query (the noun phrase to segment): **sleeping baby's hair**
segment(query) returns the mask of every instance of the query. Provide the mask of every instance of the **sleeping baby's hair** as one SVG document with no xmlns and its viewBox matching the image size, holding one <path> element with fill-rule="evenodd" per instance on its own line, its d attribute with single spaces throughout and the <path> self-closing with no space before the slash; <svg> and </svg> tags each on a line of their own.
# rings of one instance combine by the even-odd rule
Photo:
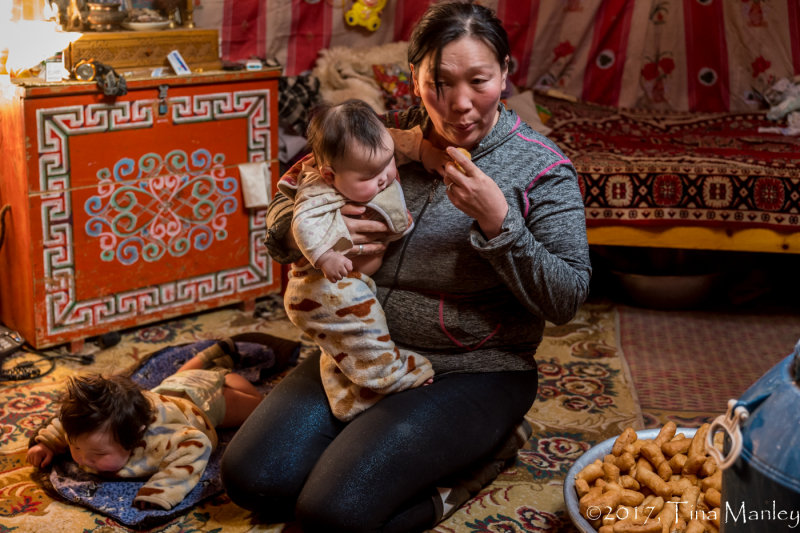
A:
<svg viewBox="0 0 800 533">
<path fill-rule="evenodd" d="M 58 416 L 65 431 L 69 438 L 73 439 L 81 435 L 99 430 L 108 430 L 124 449 L 131 450 L 141 441 L 147 428 L 155 414 L 154 408 L 144 395 L 141 388 L 129 378 L 121 376 L 104 377 L 98 373 L 71 377 L 68 381 L 66 391 L 62 397 Z"/>
<path fill-rule="evenodd" d="M 366 147 L 372 156 L 380 149 L 390 149 L 384 143 L 385 127 L 376 113 L 367 103 L 356 99 L 351 99 L 337 105 L 330 105 L 324 104 L 316 109 L 310 121 L 307 133 L 308 143 L 315 157 L 317 165 L 330 164 L 346 155 L 349 147 L 354 142 Z"/>
</svg>

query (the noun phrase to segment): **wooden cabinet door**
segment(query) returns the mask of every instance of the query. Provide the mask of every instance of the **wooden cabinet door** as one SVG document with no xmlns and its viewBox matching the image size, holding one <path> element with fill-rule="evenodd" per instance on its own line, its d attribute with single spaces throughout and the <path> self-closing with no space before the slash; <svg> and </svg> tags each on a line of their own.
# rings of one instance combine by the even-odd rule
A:
<svg viewBox="0 0 800 533">
<path fill-rule="evenodd" d="M 22 333 L 37 346 L 46 346 L 208 308 L 249 300 L 280 288 L 280 273 L 263 246 L 265 210 L 244 207 L 239 164 L 263 162 L 270 193 L 278 177 L 276 119 L 277 79 L 251 79 L 242 75 L 229 79 L 203 78 L 170 82 L 133 84 L 127 95 L 110 100 L 99 94 L 59 94 L 25 100 L 26 131 L 37 133 L 26 142 L 28 169 L 28 204 L 32 246 L 34 331 Z"/>
</svg>

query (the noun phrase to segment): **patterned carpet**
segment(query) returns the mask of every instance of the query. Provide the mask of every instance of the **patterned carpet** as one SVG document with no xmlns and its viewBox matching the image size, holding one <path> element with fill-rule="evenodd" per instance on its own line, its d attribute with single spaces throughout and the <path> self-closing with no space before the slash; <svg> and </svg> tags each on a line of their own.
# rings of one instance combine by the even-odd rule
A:
<svg viewBox="0 0 800 533">
<path fill-rule="evenodd" d="M 603 304 L 587 304 L 573 321 L 563 326 L 549 328 L 539 355 L 541 394 L 527 416 L 534 428 L 534 435 L 521 452 L 515 465 L 433 531 L 447 533 L 502 531 L 529 532 L 575 532 L 566 514 L 561 483 L 571 463 L 593 444 L 617 434 L 626 426 L 642 427 L 641 417 L 617 341 L 615 307 Z M 259 303 L 255 316 L 231 308 L 170 321 L 124 333 L 121 344 L 94 354 L 94 363 L 87 366 L 68 359 L 58 359 L 54 371 L 35 380 L 0 383 L 0 532 L 118 532 L 131 531 L 106 517 L 77 506 L 56 501 L 32 480 L 33 469 L 24 462 L 27 443 L 33 429 L 52 413 L 52 403 L 68 374 L 89 370 L 107 372 L 133 369 L 145 356 L 165 346 L 249 331 L 261 331 L 297 339 L 297 331 L 285 320 L 279 303 L 270 298 Z M 293 524 L 257 524 L 250 514 L 235 505 L 222 493 L 152 532 L 273 532 L 298 530 Z"/>
<path fill-rule="evenodd" d="M 680 312 L 639 308 L 620 305 L 617 309 L 619 316 L 620 342 L 634 382 L 647 427 L 658 427 L 668 420 L 674 420 L 678 425 L 695 427 L 725 411 L 728 399 L 736 399 L 768 370 L 789 355 L 800 337 L 800 312 L 783 310 L 693 310 Z"/>
</svg>

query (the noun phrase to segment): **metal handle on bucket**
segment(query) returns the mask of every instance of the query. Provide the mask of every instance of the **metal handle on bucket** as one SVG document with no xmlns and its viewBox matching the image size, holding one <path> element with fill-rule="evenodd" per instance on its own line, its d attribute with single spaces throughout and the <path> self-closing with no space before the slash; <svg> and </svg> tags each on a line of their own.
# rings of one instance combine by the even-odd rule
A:
<svg viewBox="0 0 800 533">
<path fill-rule="evenodd" d="M 742 436 L 740 427 L 740 423 L 745 421 L 749 414 L 747 408 L 737 400 L 732 399 L 728 401 L 728 407 L 726 413 L 717 417 L 711 424 L 706 436 L 705 447 L 708 454 L 714 457 L 720 469 L 725 469 L 735 462 L 741 452 L 742 446 Z M 725 432 L 731 441 L 731 445 L 727 455 L 723 456 L 722 452 L 714 445 L 714 435 L 720 430 Z"/>
</svg>

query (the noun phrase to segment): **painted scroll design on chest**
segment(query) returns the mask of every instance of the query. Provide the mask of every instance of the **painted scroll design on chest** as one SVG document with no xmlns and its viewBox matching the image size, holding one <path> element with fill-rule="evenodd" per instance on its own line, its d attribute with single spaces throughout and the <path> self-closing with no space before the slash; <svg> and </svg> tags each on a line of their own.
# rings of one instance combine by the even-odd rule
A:
<svg viewBox="0 0 800 533">
<path fill-rule="evenodd" d="M 181 150 L 173 150 L 164 157 L 154 153 L 145 154 L 137 162 L 130 158 L 120 159 L 112 169 L 104 168 L 97 173 L 99 194 L 87 199 L 85 206 L 86 213 L 93 216 L 85 224 L 87 234 L 100 240 L 102 261 L 118 261 L 127 266 L 140 260 L 156 262 L 166 253 L 178 258 L 192 250 L 205 251 L 216 240 L 226 240 L 228 216 L 239 209 L 238 182 L 235 177 L 225 176 L 224 154 L 211 155 L 207 150 L 201 149 L 189 154 Z"/>
<path fill-rule="evenodd" d="M 137 315 L 157 313 L 162 310 L 269 286 L 273 280 L 271 261 L 262 243 L 265 236 L 265 212 L 259 209 L 248 212 L 248 264 L 223 270 L 82 300 L 76 294 L 76 278 L 73 204 L 70 162 L 70 138 L 74 136 L 128 130 L 148 130 L 155 126 L 156 100 L 135 100 L 101 104 L 78 105 L 39 109 L 36 114 L 38 159 L 40 172 L 43 265 L 46 289 L 47 334 L 52 335 L 130 318 Z M 195 200 L 183 199 L 180 207 L 174 201 L 168 206 L 175 214 L 189 210 L 195 218 L 187 227 L 198 227 L 201 220 L 210 225 L 215 239 L 225 238 L 224 217 L 239 209 L 233 194 L 239 183 L 229 184 L 215 167 L 221 164 L 220 156 L 203 150 L 190 153 L 147 154 L 139 158 L 138 167 L 146 169 L 160 163 L 183 171 L 154 179 L 153 190 L 148 191 L 135 181 L 125 185 L 137 190 L 139 203 L 148 193 L 162 208 L 170 204 L 164 194 L 191 194 Z M 243 118 L 246 124 L 247 158 L 250 162 L 271 161 L 269 123 L 270 91 L 261 89 L 171 97 L 169 119 L 173 125 Z M 114 183 L 113 169 L 108 169 L 107 181 L 102 175 L 95 198 L 100 199 L 108 192 L 123 185 Z M 173 229 L 167 218 L 160 218 L 163 228 L 148 229 L 150 239 L 160 236 L 166 244 Z M 103 260 L 130 260 L 125 251 L 109 247 Z M 122 215 L 117 227 L 121 235 L 137 226 L 124 226 L 132 220 L 129 213 Z M 191 243 L 197 251 L 209 233 L 195 231 Z M 116 165 L 120 176 L 130 171 L 131 160 Z M 122 199 L 124 195 L 117 198 L 117 208 L 124 212 L 132 198 Z M 201 169 L 208 167 L 196 176 L 186 176 L 186 168 Z M 140 256 L 154 259 L 159 253 L 148 248 Z M 208 204 L 208 195 L 212 188 L 210 179 L 214 180 L 214 201 Z M 91 206 L 98 211 L 89 214 L 99 217 L 101 200 Z M 182 242 L 173 244 L 173 253 L 180 253 Z M 101 232 L 98 226 L 91 231 Z"/>
</svg>

